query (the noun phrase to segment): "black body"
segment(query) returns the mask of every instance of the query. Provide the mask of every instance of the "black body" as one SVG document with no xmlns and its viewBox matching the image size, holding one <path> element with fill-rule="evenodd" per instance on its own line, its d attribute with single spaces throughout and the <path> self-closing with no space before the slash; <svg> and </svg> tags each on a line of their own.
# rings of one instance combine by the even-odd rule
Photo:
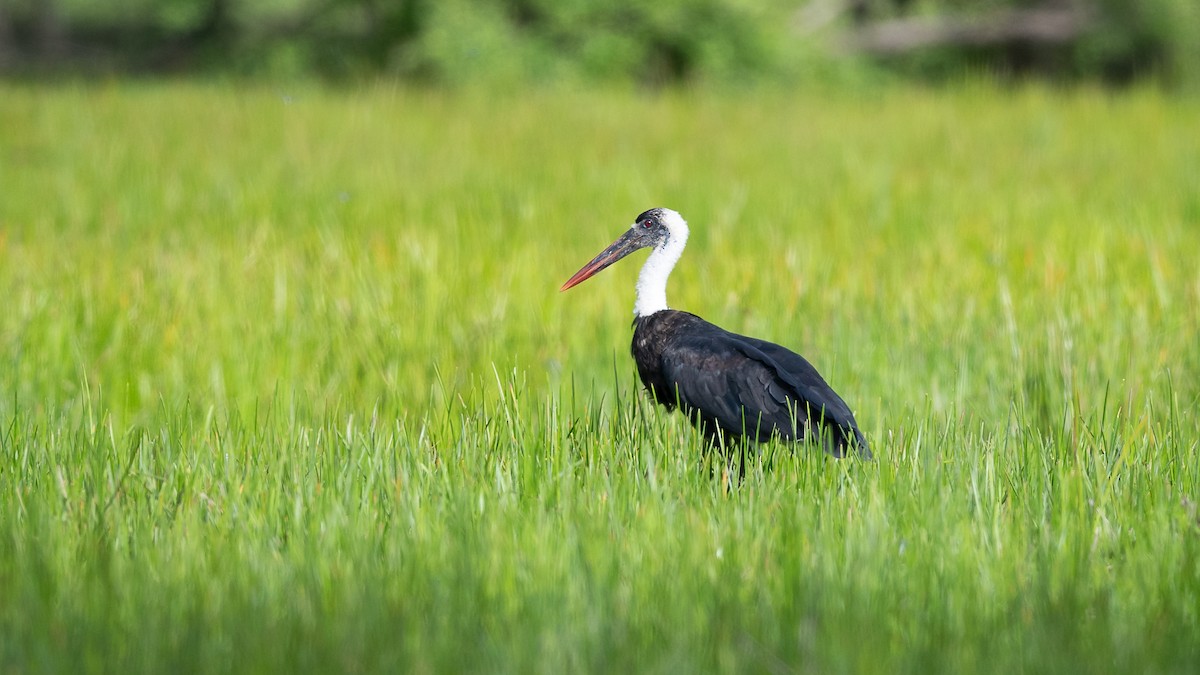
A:
<svg viewBox="0 0 1200 675">
<path fill-rule="evenodd" d="M 819 442 L 827 453 L 840 457 L 852 449 L 862 458 L 871 458 L 869 447 L 847 405 L 808 361 L 798 354 L 776 344 L 728 332 L 692 314 L 668 309 L 634 319 L 635 328 L 631 350 L 641 379 L 656 401 L 669 409 L 679 407 L 710 440 L 747 438 L 761 442 L 773 437 L 796 441 L 808 438 Z"/>
</svg>

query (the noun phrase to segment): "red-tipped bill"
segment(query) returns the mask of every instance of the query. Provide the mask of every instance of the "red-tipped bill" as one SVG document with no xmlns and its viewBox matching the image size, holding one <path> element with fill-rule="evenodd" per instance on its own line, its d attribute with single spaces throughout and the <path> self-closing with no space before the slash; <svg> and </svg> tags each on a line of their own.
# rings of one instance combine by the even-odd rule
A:
<svg viewBox="0 0 1200 675">
<path fill-rule="evenodd" d="M 584 266 L 560 287 L 560 291 L 565 291 L 581 283 L 632 252 L 650 244 L 644 235 L 636 229 L 631 229 Z"/>
</svg>

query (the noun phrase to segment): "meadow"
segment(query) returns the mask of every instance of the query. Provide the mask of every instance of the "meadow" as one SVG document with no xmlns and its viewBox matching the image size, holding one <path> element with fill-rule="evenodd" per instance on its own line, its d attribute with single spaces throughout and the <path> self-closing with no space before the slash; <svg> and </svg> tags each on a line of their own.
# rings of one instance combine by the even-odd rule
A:
<svg viewBox="0 0 1200 675">
<path fill-rule="evenodd" d="M 0 672 L 847 672 L 1195 672 L 1200 656 L 1200 100 L 1138 88 L 1119 92 L 970 83 L 938 90 L 891 86 L 840 91 L 428 91 L 383 85 L 356 87 L 110 81 L 90 84 L 0 84 Z M 812 449 L 765 445 L 742 482 L 730 482 L 683 418 L 655 408 L 640 389 L 628 349 L 637 255 L 564 295 L 558 286 L 650 206 L 672 206 L 690 220 L 693 236 L 668 290 L 672 306 L 803 352 L 850 404 L 874 448 L 876 461 L 834 460 Z"/>
</svg>

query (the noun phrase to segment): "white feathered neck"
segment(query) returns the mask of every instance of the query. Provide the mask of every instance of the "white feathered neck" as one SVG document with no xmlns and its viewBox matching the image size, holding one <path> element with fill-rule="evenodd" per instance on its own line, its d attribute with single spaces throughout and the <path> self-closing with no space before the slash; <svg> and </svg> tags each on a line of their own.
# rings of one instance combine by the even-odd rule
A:
<svg viewBox="0 0 1200 675">
<path fill-rule="evenodd" d="M 689 233 L 686 222 L 677 212 L 665 209 L 660 221 L 668 228 L 668 236 L 664 242 L 654 248 L 640 271 L 636 287 L 635 316 L 644 317 L 668 308 L 666 297 L 666 287 L 669 276 L 680 257 L 686 245 Z M 639 227 L 635 222 L 634 227 Z"/>
</svg>

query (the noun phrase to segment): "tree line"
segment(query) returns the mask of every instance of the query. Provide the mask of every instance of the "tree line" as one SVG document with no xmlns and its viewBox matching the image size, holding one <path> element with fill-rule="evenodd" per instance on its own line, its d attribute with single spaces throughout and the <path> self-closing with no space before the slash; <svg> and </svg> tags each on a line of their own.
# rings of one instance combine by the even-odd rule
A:
<svg viewBox="0 0 1200 675">
<path fill-rule="evenodd" d="M 711 0 L 110 0 L 0 0 L 0 72 L 19 75 L 62 72 L 175 73 L 204 72 L 341 77 L 382 74 L 435 83 L 471 80 L 630 80 L 657 83 L 706 79 L 787 78 L 847 60 L 930 78 L 971 68 L 1057 77 L 1128 81 L 1151 75 L 1169 82 L 1200 82 L 1200 3 L 1195 0 Z"/>
</svg>

